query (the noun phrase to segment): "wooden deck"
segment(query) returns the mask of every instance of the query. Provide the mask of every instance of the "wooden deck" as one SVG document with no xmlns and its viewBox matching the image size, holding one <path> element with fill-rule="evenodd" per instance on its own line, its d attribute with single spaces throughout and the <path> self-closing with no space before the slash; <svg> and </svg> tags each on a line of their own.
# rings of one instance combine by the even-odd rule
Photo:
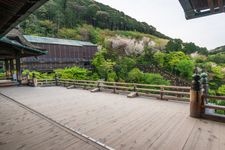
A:
<svg viewBox="0 0 225 150">
<path fill-rule="evenodd" d="M 105 148 L 98 145 L 87 139 L 80 138 L 80 136 L 75 134 L 69 130 L 63 127 L 59 127 L 57 124 L 27 110 L 16 103 L 0 95 L 0 150 L 43 150 L 48 149 L 57 150 L 61 150 L 65 149 L 66 150 L 80 149 L 87 150 L 85 149 L 92 150 L 105 150 Z"/>
<path fill-rule="evenodd" d="M 72 89 L 69 90 L 62 87 L 28 88 L 30 87 L 12 87 L 8 88 L 0 88 L 0 92 L 51 118 L 57 122 L 75 129 L 113 148 L 127 150 L 127 149 L 140 150 L 150 149 L 163 150 L 219 150 L 225 150 L 225 124 L 206 120 L 189 118 L 189 106 L 187 103 L 162 101 L 149 98 L 139 98 L 128 99 L 126 96 L 100 92 L 98 93 L 92 93 L 86 90 Z M 28 117 L 23 117 L 24 112 L 12 104 L 1 99 L 0 110 L 0 121 L 4 120 L 9 122 L 13 122 L 13 118 L 19 118 L 31 123 L 31 128 L 37 128 L 41 123 L 44 130 L 40 133 L 45 135 L 41 136 L 36 135 L 38 139 L 48 145 L 48 140 L 53 141 L 48 134 L 50 126 L 48 122 L 44 123 L 32 114 L 27 113 Z M 2 136 L 4 132 L 11 129 L 3 124 L 0 124 L 0 148 L 7 144 L 4 143 Z M 59 135 L 56 139 L 61 147 L 69 144 L 67 139 L 61 139 Z M 19 138 L 13 138 L 15 144 L 25 142 Z M 70 137 L 63 131 L 54 126 L 60 134 L 65 134 L 68 139 Z M 31 132 L 28 127 L 28 130 L 23 129 L 22 132 Z M 24 126 L 19 125 L 17 129 L 20 134 L 20 128 Z M 75 136 L 71 136 L 71 140 L 76 140 Z M 84 142 L 82 146 L 91 146 Z M 38 145 L 43 146 L 40 141 Z M 12 110 L 16 112 L 11 114 Z M 48 149 L 45 145 L 44 147 L 44 148 Z"/>
</svg>

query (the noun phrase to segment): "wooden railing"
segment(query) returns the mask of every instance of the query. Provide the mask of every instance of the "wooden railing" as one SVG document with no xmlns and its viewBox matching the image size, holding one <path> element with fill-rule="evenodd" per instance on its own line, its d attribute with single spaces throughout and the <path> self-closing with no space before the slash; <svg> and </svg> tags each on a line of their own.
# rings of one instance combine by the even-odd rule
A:
<svg viewBox="0 0 225 150">
<path fill-rule="evenodd" d="M 38 86 L 53 86 L 57 84 L 58 86 L 62 86 L 70 88 L 75 88 L 77 87 L 87 89 L 93 89 L 95 88 L 99 90 L 97 91 L 106 90 L 111 91 L 114 93 L 120 93 L 118 92 L 128 93 L 135 92 L 137 96 L 138 95 L 155 97 L 162 100 L 174 100 L 189 101 L 190 97 L 190 87 L 171 86 L 159 85 L 142 84 L 132 83 L 111 82 L 101 81 L 81 80 L 76 80 L 61 79 L 57 80 L 38 80 Z"/>
<path fill-rule="evenodd" d="M 38 79 L 37 81 L 37 85 L 40 86 L 55 86 L 56 84 L 56 80 L 54 79 Z"/>
<path fill-rule="evenodd" d="M 92 92 L 103 91 L 111 91 L 114 93 L 120 93 L 118 92 L 129 93 L 127 97 L 145 96 L 155 97 L 162 100 L 173 100 L 190 101 L 190 115 L 191 117 L 211 119 L 216 121 L 220 121 L 225 122 L 225 116 L 220 116 L 216 114 L 211 111 L 205 111 L 208 109 L 219 110 L 223 110 L 225 113 L 225 106 L 217 105 L 210 103 L 208 103 L 208 99 L 212 100 L 212 99 L 216 100 L 225 101 L 225 96 L 212 96 L 208 95 L 208 84 L 206 81 L 206 77 L 202 78 L 204 82 L 199 82 L 200 78 L 199 75 L 195 75 L 192 83 L 192 87 L 176 86 L 155 85 L 145 84 L 132 83 L 110 82 L 102 81 L 80 80 L 72 80 L 60 79 L 56 78 L 52 80 L 37 80 L 37 84 L 33 85 L 44 86 L 63 86 L 69 88 L 78 88 L 91 89 Z"/>
<path fill-rule="evenodd" d="M 225 112 L 225 106 L 217 105 L 213 104 L 205 103 L 203 107 L 206 108 L 217 110 L 224 110 Z M 206 99 L 211 99 L 225 101 L 225 96 L 215 96 L 203 95 L 203 97 L 206 101 Z"/>
</svg>

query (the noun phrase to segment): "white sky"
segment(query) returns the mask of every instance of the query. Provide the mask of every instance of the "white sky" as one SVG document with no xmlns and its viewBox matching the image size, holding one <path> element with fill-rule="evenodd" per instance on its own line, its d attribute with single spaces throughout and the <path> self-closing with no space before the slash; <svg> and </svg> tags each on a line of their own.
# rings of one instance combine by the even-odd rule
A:
<svg viewBox="0 0 225 150">
<path fill-rule="evenodd" d="M 158 31 L 173 38 L 179 38 L 186 42 L 193 42 L 200 46 L 205 47 L 211 49 L 215 48 L 219 46 L 225 45 L 225 13 L 210 16 L 206 17 L 189 20 L 185 19 L 183 10 L 178 0 L 95 0 L 97 1 L 110 6 L 118 10 L 122 11 L 126 14 L 132 17 L 137 19 L 139 21 L 143 21 L 157 28 Z"/>
</svg>

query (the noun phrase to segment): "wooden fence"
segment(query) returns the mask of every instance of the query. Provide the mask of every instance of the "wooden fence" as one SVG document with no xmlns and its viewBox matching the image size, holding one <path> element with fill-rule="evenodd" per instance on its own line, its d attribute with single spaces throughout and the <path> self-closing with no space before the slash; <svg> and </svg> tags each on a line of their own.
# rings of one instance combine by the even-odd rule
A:
<svg viewBox="0 0 225 150">
<path fill-rule="evenodd" d="M 190 87 L 172 86 L 156 85 L 144 84 L 130 83 L 112 82 L 100 81 L 80 80 L 68 80 L 64 79 L 54 80 L 55 79 L 51 80 L 45 79 L 47 80 L 38 80 L 37 83 L 38 86 L 55 86 L 55 85 L 59 86 L 63 86 L 69 88 L 78 88 L 91 89 L 95 89 L 95 91 L 111 91 L 114 93 L 129 93 L 133 92 L 135 95 L 155 97 L 162 100 L 174 100 L 189 101 L 190 97 Z"/>
<path fill-rule="evenodd" d="M 222 106 L 208 103 L 207 101 L 206 103 L 206 99 L 216 100 L 219 101 L 217 100 L 221 101 L 225 101 L 225 96 L 215 96 L 203 95 L 203 97 L 205 104 L 204 103 L 203 107 L 206 108 L 217 110 L 224 110 L 225 112 L 225 106 Z"/>
</svg>

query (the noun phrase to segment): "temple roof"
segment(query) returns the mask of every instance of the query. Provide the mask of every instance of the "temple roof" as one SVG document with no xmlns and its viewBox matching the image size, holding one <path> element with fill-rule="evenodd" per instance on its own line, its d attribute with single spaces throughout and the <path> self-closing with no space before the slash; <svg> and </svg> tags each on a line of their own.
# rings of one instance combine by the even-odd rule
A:
<svg viewBox="0 0 225 150">
<path fill-rule="evenodd" d="M 17 57 L 17 56 L 21 58 L 21 57 L 25 57 L 36 56 L 47 54 L 47 51 L 44 50 L 32 44 L 24 38 L 20 31 L 17 29 L 13 29 L 5 36 L 1 38 L 0 39 L 0 60 L 5 59 L 12 59 Z"/>
<path fill-rule="evenodd" d="M 98 46 L 90 42 L 84 41 L 73 40 L 65 39 L 54 38 L 46 37 L 35 36 L 29 35 L 24 35 L 25 39 L 30 42 L 33 43 L 37 43 L 50 44 L 63 45 L 78 46 Z"/>
<path fill-rule="evenodd" d="M 206 16 L 210 15 L 215 14 L 221 13 L 225 11 L 224 7 L 225 5 L 225 0 L 179 0 L 184 10 L 186 19 L 191 19 Z"/>
<path fill-rule="evenodd" d="M 22 21 L 30 14 L 48 0 L 0 0 L 0 11 L 1 9 L 0 18 L 0 37 L 2 37 L 3 36 Z"/>
</svg>

